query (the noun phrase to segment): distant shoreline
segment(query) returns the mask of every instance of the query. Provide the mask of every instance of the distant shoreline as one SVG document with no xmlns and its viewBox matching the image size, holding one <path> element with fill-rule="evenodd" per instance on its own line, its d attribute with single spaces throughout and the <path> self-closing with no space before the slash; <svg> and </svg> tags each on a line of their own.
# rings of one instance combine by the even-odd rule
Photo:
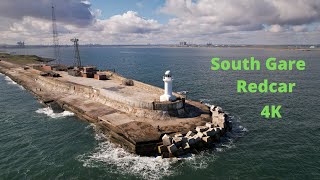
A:
<svg viewBox="0 0 320 180">
<path fill-rule="evenodd" d="M 131 48 L 205 48 L 209 49 L 224 48 L 233 48 L 248 49 L 252 49 L 283 50 L 291 50 L 310 51 L 318 51 L 320 50 L 320 46 L 314 46 L 316 47 L 312 48 L 311 49 L 309 45 L 216 45 L 212 46 L 198 45 L 183 46 L 173 45 L 80 45 L 80 47 L 90 47 L 101 48 L 105 47 L 114 48 L 124 47 Z M 20 49 L 41 48 L 53 48 L 53 46 L 33 45 L 27 45 L 24 47 L 20 47 L 13 45 L 2 46 L 0 45 L 0 52 L 2 51 L 1 50 L 10 49 Z M 62 45 L 59 47 L 74 47 L 71 45 Z"/>
</svg>

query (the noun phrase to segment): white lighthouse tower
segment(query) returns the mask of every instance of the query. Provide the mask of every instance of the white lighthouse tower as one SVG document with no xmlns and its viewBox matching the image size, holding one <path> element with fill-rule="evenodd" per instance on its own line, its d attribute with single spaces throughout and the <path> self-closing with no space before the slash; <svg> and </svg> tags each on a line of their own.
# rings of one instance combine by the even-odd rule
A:
<svg viewBox="0 0 320 180">
<path fill-rule="evenodd" d="M 170 70 L 167 70 L 165 73 L 164 77 L 163 75 L 164 87 L 164 94 L 160 96 L 160 100 L 161 102 L 164 101 L 175 101 L 176 99 L 177 98 L 173 95 L 172 94 L 172 84 L 173 78 L 171 74 Z"/>
</svg>

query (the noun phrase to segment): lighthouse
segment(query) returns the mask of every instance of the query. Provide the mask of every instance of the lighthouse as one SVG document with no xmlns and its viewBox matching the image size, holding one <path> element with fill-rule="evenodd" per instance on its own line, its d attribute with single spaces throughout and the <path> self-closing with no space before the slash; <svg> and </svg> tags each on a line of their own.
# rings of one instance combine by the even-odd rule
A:
<svg viewBox="0 0 320 180">
<path fill-rule="evenodd" d="M 175 101 L 176 99 L 177 98 L 173 95 L 172 94 L 172 84 L 173 78 L 171 74 L 170 70 L 167 70 L 165 73 L 164 77 L 163 75 L 164 87 L 164 94 L 160 96 L 160 100 L 161 102 L 166 101 Z"/>
</svg>

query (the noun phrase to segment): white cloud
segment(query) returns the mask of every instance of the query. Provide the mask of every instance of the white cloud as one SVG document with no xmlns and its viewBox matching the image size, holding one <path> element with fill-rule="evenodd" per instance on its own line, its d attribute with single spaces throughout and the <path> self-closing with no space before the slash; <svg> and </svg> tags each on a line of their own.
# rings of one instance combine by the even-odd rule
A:
<svg viewBox="0 0 320 180">
<path fill-rule="evenodd" d="M 25 35 L 39 35 L 39 33 L 42 33 L 49 34 L 51 30 L 52 26 L 50 22 L 42 19 L 30 17 L 26 16 L 28 17 L 24 17 L 22 21 L 18 23 L 18 22 L 13 23 L 11 27 L 10 25 L 10 31 L 14 33 L 21 33 Z"/>
<path fill-rule="evenodd" d="M 58 23 L 58 30 L 61 44 L 68 44 L 70 38 L 74 36 L 79 37 L 82 43 L 106 43 L 108 44 L 113 43 L 117 44 L 118 43 L 127 44 L 130 42 L 137 43 L 142 42 L 146 42 L 153 37 L 152 33 L 159 33 L 162 26 L 156 20 L 140 17 L 137 12 L 129 11 L 121 15 L 116 15 L 104 20 L 97 19 L 90 27 L 83 28 L 75 25 L 64 23 Z M 27 16 L 20 21 L 17 21 L 11 24 L 5 32 L 8 36 L 0 36 L 0 37 L 8 42 L 14 43 L 15 42 L 23 37 L 28 39 L 25 41 L 29 44 L 50 44 L 52 40 L 51 41 L 52 26 L 51 21 Z"/>
<path fill-rule="evenodd" d="M 54 3 L 57 21 L 75 25 L 83 27 L 89 25 L 93 22 L 94 18 L 90 11 L 91 5 L 89 1 L 73 0 L 53 0 L 55 1 L 47 0 L 25 0 L 21 1 L 13 0 L 1 0 L 0 5 L 0 16 L 3 17 L 10 18 L 16 20 L 20 20 L 27 16 L 31 17 L 40 18 L 44 19 L 51 20 L 52 1 Z"/>
<path fill-rule="evenodd" d="M 139 16 L 138 12 L 130 11 L 104 19 L 100 19 L 102 12 L 100 9 L 90 10 L 90 1 L 68 0 L 68 4 L 75 4 L 77 8 L 72 9 L 75 15 L 70 15 L 70 12 L 61 13 L 71 18 L 73 23 L 68 23 L 71 21 L 58 21 L 59 34 L 61 44 L 70 44 L 69 40 L 72 36 L 80 38 L 80 43 L 121 44 L 164 43 L 176 43 L 182 40 L 195 43 L 204 43 L 208 42 L 219 43 L 238 43 L 242 44 L 249 43 L 300 43 L 297 37 L 301 35 L 302 37 L 310 36 L 310 43 L 320 41 L 320 0 L 293 0 L 289 2 L 285 0 L 263 0 L 259 1 L 253 0 L 222 0 L 218 1 L 208 0 L 166 0 L 160 12 L 173 16 L 167 23 L 162 24 L 155 20 Z M 7 17 L 12 19 L 7 21 L 5 26 L 0 24 L 0 38 L 5 42 L 11 43 L 24 38 L 28 44 L 51 44 L 51 26 L 50 15 L 44 17 L 38 13 L 26 13 L 26 15 L 20 14 L 21 18 L 11 20 L 17 17 L 11 17 L 10 13 L 0 12 L 1 19 Z M 137 3 L 137 7 L 144 4 Z M 83 10 L 85 17 L 81 16 Z M 91 14 L 87 17 L 87 11 Z M 9 0 L 4 1 L 8 4 Z M 84 27 L 80 24 L 86 24 Z M 59 2 L 63 0 L 56 0 Z"/>
<path fill-rule="evenodd" d="M 259 1 L 255 0 L 225 0 L 221 1 L 205 0 L 166 0 L 164 5 L 160 10 L 160 12 L 174 16 L 169 22 L 166 27 L 166 32 L 171 32 L 180 38 L 190 39 L 190 37 L 201 39 L 209 38 L 211 42 L 217 40 L 216 37 L 225 38 L 221 41 L 227 41 L 228 35 L 233 34 L 234 43 L 240 42 L 237 40 L 247 36 L 247 39 L 255 34 L 261 34 L 270 32 L 269 36 L 277 34 L 283 34 L 284 39 L 276 39 L 272 42 L 278 42 L 283 43 L 296 40 L 287 36 L 291 35 L 295 35 L 291 32 L 305 32 L 306 36 L 308 31 L 314 31 L 307 27 L 320 21 L 320 0 L 291 0 L 290 2 L 286 0 L 263 0 Z M 319 37 L 312 41 L 320 40 Z M 220 34 L 226 34 L 226 36 L 220 36 Z"/>
<path fill-rule="evenodd" d="M 278 24 L 274 24 L 276 25 L 271 25 L 269 29 L 268 30 L 268 31 L 276 33 L 279 32 L 283 32 L 284 30 L 284 28 Z"/>
<path fill-rule="evenodd" d="M 142 34 L 149 33 L 155 31 L 159 31 L 161 26 L 156 20 L 150 19 L 146 19 L 139 16 L 137 12 L 131 11 L 129 11 L 121 15 L 116 15 L 106 20 L 101 20 L 99 21 L 100 25 L 104 26 L 104 30 L 112 34 L 127 33 L 133 33 Z"/>
<path fill-rule="evenodd" d="M 263 24 L 272 25 L 276 24 L 280 26 L 285 25 L 301 25 L 310 23 L 320 21 L 320 1 L 316 0 L 294 0 L 289 2 L 286 0 L 273 0 L 267 1 L 263 0 L 259 1 L 253 0 L 226 0 L 222 1 L 202 0 L 195 1 L 189 0 L 167 0 L 160 11 L 164 13 L 176 16 L 175 23 L 180 25 L 180 27 L 193 28 L 196 32 L 199 31 L 199 25 L 206 26 L 218 27 L 232 31 L 246 31 L 259 30 L 263 29 Z M 208 30 L 207 28 L 203 28 L 203 32 Z"/>
<path fill-rule="evenodd" d="M 306 25 L 295 25 L 297 26 L 292 26 L 292 30 L 295 32 L 304 32 L 308 31 L 308 26 Z"/>
<path fill-rule="evenodd" d="M 91 10 L 91 14 L 96 18 L 99 18 L 102 14 L 102 10 L 100 9 L 96 9 L 92 11 Z"/>
</svg>

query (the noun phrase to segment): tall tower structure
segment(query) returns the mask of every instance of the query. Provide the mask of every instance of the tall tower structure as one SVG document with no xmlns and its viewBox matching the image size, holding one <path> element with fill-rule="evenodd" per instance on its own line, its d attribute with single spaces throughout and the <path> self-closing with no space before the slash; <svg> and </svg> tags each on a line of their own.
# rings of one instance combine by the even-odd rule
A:
<svg viewBox="0 0 320 180">
<path fill-rule="evenodd" d="M 165 73 L 164 77 L 163 75 L 164 87 L 164 94 L 160 96 L 160 100 L 161 102 L 166 101 L 175 101 L 176 99 L 176 98 L 172 93 L 172 84 L 173 78 L 171 74 L 170 70 L 167 70 Z"/>
<path fill-rule="evenodd" d="M 53 3 L 52 5 L 52 25 L 53 39 L 54 55 L 55 61 L 57 64 L 61 64 L 60 51 L 59 41 L 58 37 L 58 33 L 56 21 L 55 9 Z"/>
<path fill-rule="evenodd" d="M 71 42 L 75 43 L 74 44 L 74 66 L 76 67 L 80 67 L 82 66 L 81 63 L 80 55 L 79 50 L 79 43 L 78 45 L 79 39 L 75 38 L 74 38 L 70 40 L 72 41 Z"/>
</svg>

